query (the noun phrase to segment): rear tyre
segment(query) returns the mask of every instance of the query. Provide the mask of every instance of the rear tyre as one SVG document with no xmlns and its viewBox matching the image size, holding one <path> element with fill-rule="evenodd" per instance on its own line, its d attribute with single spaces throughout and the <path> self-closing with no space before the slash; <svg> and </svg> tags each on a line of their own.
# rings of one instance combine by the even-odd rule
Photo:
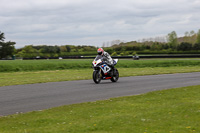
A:
<svg viewBox="0 0 200 133">
<path fill-rule="evenodd" d="M 99 71 L 94 71 L 93 74 L 93 81 L 97 84 L 99 84 L 101 81 L 101 73 L 100 75 Z"/>
<path fill-rule="evenodd" d="M 115 67 L 114 69 L 114 73 L 112 78 L 111 79 L 112 82 L 117 82 L 119 78 L 119 73 L 117 69 Z"/>
</svg>

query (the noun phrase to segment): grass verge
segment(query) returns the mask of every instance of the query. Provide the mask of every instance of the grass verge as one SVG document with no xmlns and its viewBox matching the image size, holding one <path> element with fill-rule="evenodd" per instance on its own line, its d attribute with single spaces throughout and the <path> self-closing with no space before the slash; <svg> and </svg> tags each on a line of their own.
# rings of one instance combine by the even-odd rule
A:
<svg viewBox="0 0 200 133">
<path fill-rule="evenodd" d="M 18 85 L 23 84 L 29 84 L 38 83 L 51 82 L 66 81 L 73 80 L 77 80 L 92 79 L 92 74 L 93 70 L 92 68 L 90 69 L 78 69 L 80 70 L 75 69 L 59 70 L 44 71 L 40 71 L 20 72 L 16 72 L 0 73 L 0 86 Z M 120 75 L 120 77 L 130 76 L 149 75 L 164 74 L 177 73 L 196 72 L 200 72 L 200 66 L 189 66 L 191 67 L 185 66 L 179 66 L 175 67 L 159 67 L 147 68 L 149 67 L 141 68 L 118 68 Z"/>
<path fill-rule="evenodd" d="M 3 117 L 0 118 L 0 133 L 17 133 L 28 132 L 35 133 L 39 132 L 48 133 L 53 133 L 72 132 L 70 133 L 85 132 L 85 133 L 92 132 L 102 133 L 106 132 L 115 133 L 121 133 L 123 132 L 130 133 L 187 133 L 200 132 L 200 86 L 193 86 L 187 87 L 152 92 L 140 95 L 125 97 L 108 99 L 108 100 L 84 103 L 65 106 L 55 108 L 42 111 L 36 111 L 24 114 L 20 114 Z"/>
<path fill-rule="evenodd" d="M 88 69 L 92 68 L 92 60 L 90 59 L 69 59 L 67 60 L 18 60 L 4 61 L 0 61 L 0 72 L 15 72 L 32 71 L 57 70 L 76 69 Z M 117 68 L 136 68 L 155 67 L 165 67 L 184 66 L 200 66 L 200 60 L 198 59 L 168 59 L 162 60 L 164 59 L 148 60 L 139 60 L 135 61 L 131 60 L 126 60 L 120 59 L 117 65 Z"/>
</svg>

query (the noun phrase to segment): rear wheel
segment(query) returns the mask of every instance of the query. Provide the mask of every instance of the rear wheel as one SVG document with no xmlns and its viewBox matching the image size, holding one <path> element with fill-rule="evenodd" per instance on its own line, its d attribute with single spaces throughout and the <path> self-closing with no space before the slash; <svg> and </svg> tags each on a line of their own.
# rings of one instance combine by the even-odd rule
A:
<svg viewBox="0 0 200 133">
<path fill-rule="evenodd" d="M 101 80 L 101 73 L 98 71 L 94 71 L 93 74 L 93 81 L 97 84 L 99 84 Z"/>
<path fill-rule="evenodd" d="M 114 69 L 114 73 L 112 78 L 111 79 L 112 82 L 117 82 L 119 78 L 119 73 L 117 69 L 115 67 Z"/>
</svg>

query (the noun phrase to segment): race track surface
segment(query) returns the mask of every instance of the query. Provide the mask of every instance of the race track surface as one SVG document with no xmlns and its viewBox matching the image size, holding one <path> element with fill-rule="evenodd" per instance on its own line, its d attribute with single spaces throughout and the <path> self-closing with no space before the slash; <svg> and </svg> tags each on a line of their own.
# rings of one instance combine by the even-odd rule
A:
<svg viewBox="0 0 200 133">
<path fill-rule="evenodd" d="M 200 72 L 193 73 L 172 74 L 154 75 L 145 76 L 125 77 L 121 77 L 117 83 L 113 83 L 109 80 L 103 80 L 100 84 L 96 84 L 91 80 L 68 81 L 62 82 L 56 82 L 36 84 L 21 85 L 0 87 L 0 115 L 8 115 L 17 113 L 22 112 L 27 112 L 31 111 L 47 109 L 53 107 L 64 105 L 93 101 L 107 99 L 112 97 L 116 97 L 132 95 L 140 94 L 152 91 L 172 88 L 188 86 L 196 85 L 200 85 Z"/>
</svg>

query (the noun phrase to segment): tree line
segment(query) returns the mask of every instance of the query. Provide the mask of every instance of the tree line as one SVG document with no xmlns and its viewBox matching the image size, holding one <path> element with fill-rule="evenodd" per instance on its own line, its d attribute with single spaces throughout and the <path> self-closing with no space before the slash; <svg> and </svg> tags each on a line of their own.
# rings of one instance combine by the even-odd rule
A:
<svg viewBox="0 0 200 133">
<path fill-rule="evenodd" d="M 177 35 L 175 31 L 173 31 L 166 36 L 166 39 L 157 37 L 158 38 L 152 39 L 153 38 L 147 39 L 143 39 L 143 41 L 139 41 L 123 42 L 119 40 L 113 41 L 111 47 L 104 43 L 103 48 L 113 56 L 122 55 L 133 55 L 138 53 L 139 54 L 164 54 L 179 53 L 183 54 L 187 53 L 194 54 L 199 54 L 200 52 L 200 30 L 198 30 L 197 34 L 193 31 L 189 32 L 185 32 L 185 35 L 182 37 L 177 37 Z M 4 58 L 11 57 L 14 55 L 18 57 L 25 58 L 44 58 L 55 57 L 76 56 L 83 56 L 96 55 L 96 53 L 97 47 L 93 46 L 82 46 L 66 45 L 56 46 L 58 45 L 53 46 L 43 45 L 36 46 L 32 45 L 28 45 L 22 48 L 17 49 L 16 50 L 14 45 L 17 43 L 13 42 L 5 42 L 5 38 L 4 33 L 0 32 L 0 59 Z"/>
<path fill-rule="evenodd" d="M 94 54 L 94 51 L 96 51 L 96 47 L 94 46 L 75 46 L 71 45 L 53 46 L 42 45 L 38 46 L 29 45 L 22 48 L 16 50 L 16 55 L 17 57 L 28 58 L 34 58 L 36 57 L 41 58 L 58 57 L 72 56 L 81 55 L 89 55 Z"/>
<path fill-rule="evenodd" d="M 185 53 L 196 54 L 200 54 L 200 31 L 199 29 L 197 33 L 193 32 L 195 31 L 187 32 L 186 32 L 185 36 L 181 37 L 177 37 L 177 35 L 175 31 L 173 31 L 166 36 L 166 40 L 167 41 L 156 41 L 156 39 L 149 38 L 151 39 L 147 40 L 149 39 L 142 39 L 146 41 L 143 41 L 139 42 L 135 41 L 129 42 L 122 42 L 118 44 L 114 45 L 113 45 L 110 47 L 106 47 L 106 50 L 110 52 L 113 56 L 116 55 L 128 55 L 132 54 L 132 55 L 137 53 L 142 54 L 157 54 L 155 53 L 162 54 L 168 54 L 175 53 L 173 54 L 179 53 L 183 54 Z M 164 38 L 157 38 L 160 40 L 165 40 Z"/>
</svg>

